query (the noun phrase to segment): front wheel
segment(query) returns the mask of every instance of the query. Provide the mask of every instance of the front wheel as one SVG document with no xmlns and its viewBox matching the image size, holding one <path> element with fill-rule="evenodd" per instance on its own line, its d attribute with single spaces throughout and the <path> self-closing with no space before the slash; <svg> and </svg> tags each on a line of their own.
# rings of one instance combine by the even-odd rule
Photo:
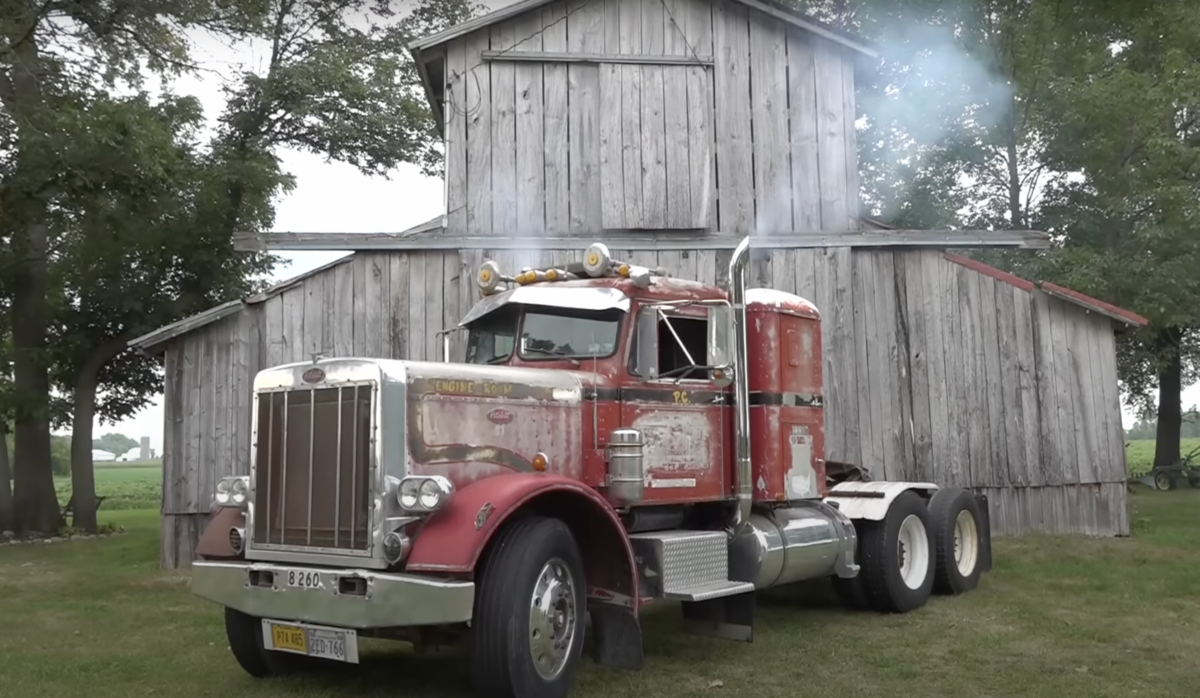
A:
<svg viewBox="0 0 1200 698">
<path fill-rule="evenodd" d="M 476 581 L 477 592 L 472 629 L 472 669 L 478 695 L 493 698 L 565 698 L 573 685 L 580 665 L 583 643 L 585 602 L 582 557 L 570 529 L 559 519 L 530 516 L 506 524 L 490 547 Z"/>
<path fill-rule="evenodd" d="M 234 658 L 247 673 L 257 678 L 285 675 L 296 671 L 302 667 L 304 657 L 265 649 L 261 619 L 249 615 L 232 608 L 225 607 L 225 623 L 227 639 Z"/>
</svg>

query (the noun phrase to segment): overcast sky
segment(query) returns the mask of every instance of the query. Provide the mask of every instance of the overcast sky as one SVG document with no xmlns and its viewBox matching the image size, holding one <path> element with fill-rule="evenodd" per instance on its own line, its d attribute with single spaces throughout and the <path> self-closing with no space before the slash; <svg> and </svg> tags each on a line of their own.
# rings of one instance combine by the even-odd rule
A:
<svg viewBox="0 0 1200 698">
<path fill-rule="evenodd" d="M 443 180 L 422 176 L 416 166 L 403 166 L 387 179 L 364 176 L 348 165 L 326 162 L 320 157 L 304 153 L 285 151 L 280 153 L 284 168 L 296 177 L 297 188 L 277 202 L 275 230 L 298 232 L 397 232 L 430 219 L 444 212 Z M 196 59 L 207 70 L 199 76 L 177 82 L 177 92 L 194 94 L 205 104 L 208 118 L 213 120 L 222 108 L 221 81 L 238 63 L 261 64 L 262 48 L 246 47 L 232 49 L 215 42 L 197 38 Z M 95 424 L 96 436 L 114 430 L 133 438 L 150 437 L 151 447 L 161 454 L 164 422 L 163 399 L 161 393 L 140 413 L 114 426 Z M 276 271 L 278 281 L 302 273 L 346 254 L 339 252 L 308 252 L 304 253 L 280 253 L 288 262 Z M 1184 391 L 1184 409 L 1200 402 L 1200 384 Z M 509 4 L 514 0 L 486 0 L 485 4 L 495 9 Z M 1123 418 L 1127 427 L 1133 423 L 1133 416 L 1126 411 Z"/>
</svg>

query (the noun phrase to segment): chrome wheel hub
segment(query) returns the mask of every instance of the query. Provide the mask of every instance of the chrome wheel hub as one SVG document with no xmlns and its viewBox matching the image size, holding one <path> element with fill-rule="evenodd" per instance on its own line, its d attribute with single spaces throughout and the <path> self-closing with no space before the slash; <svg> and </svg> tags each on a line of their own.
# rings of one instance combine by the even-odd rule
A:
<svg viewBox="0 0 1200 698">
<path fill-rule="evenodd" d="M 531 599 L 529 640 L 532 659 L 536 670 L 543 679 L 552 680 L 562 671 L 573 646 L 577 630 L 578 615 L 575 603 L 574 580 L 565 563 L 558 559 L 550 559 L 542 569 L 535 583 Z"/>
</svg>

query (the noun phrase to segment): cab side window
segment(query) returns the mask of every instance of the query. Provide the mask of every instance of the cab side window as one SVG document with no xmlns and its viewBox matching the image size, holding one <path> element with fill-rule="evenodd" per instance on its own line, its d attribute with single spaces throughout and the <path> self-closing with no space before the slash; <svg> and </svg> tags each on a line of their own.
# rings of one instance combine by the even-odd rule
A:
<svg viewBox="0 0 1200 698">
<path fill-rule="evenodd" d="M 693 368 L 688 372 L 689 367 L 702 366 L 707 362 L 707 341 L 708 317 L 688 316 L 669 313 L 658 318 L 656 338 L 657 346 L 658 374 L 662 376 L 696 380 L 709 378 L 709 371 Z M 631 375 L 638 375 L 634 360 L 637 354 L 636 336 L 631 347 L 629 369 Z"/>
</svg>

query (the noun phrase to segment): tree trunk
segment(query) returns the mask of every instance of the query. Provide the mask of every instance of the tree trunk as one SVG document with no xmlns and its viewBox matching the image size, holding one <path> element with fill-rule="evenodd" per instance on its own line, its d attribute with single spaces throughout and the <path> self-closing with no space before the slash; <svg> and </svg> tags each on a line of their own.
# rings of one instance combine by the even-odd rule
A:
<svg viewBox="0 0 1200 698">
<path fill-rule="evenodd" d="M 71 472 L 73 507 L 73 526 L 89 533 L 96 533 L 98 526 L 96 508 L 95 475 L 92 454 L 96 391 L 95 373 L 85 370 L 79 377 L 74 388 L 71 445 Z"/>
<path fill-rule="evenodd" d="M 14 433 L 14 505 L 17 531 L 56 532 L 63 524 L 55 489 L 51 462 L 49 406 L 50 386 L 49 372 L 45 363 L 47 320 L 47 264 L 45 259 L 49 233 L 43 224 L 28 225 L 25 242 L 26 259 L 22 261 L 14 278 L 11 310 L 13 349 L 13 390 L 18 401 Z"/>
<path fill-rule="evenodd" d="M 1175 328 L 1168 328 L 1161 332 L 1157 342 L 1166 364 L 1160 370 L 1158 376 L 1159 389 L 1154 466 L 1159 467 L 1172 465 L 1181 459 L 1182 398 L 1182 360 L 1180 348 L 1181 333 Z"/>
<path fill-rule="evenodd" d="M 15 517 L 12 486 L 12 473 L 9 461 L 7 437 L 8 433 L 8 425 L 0 419 L 0 532 L 13 530 L 15 526 Z"/>
</svg>

